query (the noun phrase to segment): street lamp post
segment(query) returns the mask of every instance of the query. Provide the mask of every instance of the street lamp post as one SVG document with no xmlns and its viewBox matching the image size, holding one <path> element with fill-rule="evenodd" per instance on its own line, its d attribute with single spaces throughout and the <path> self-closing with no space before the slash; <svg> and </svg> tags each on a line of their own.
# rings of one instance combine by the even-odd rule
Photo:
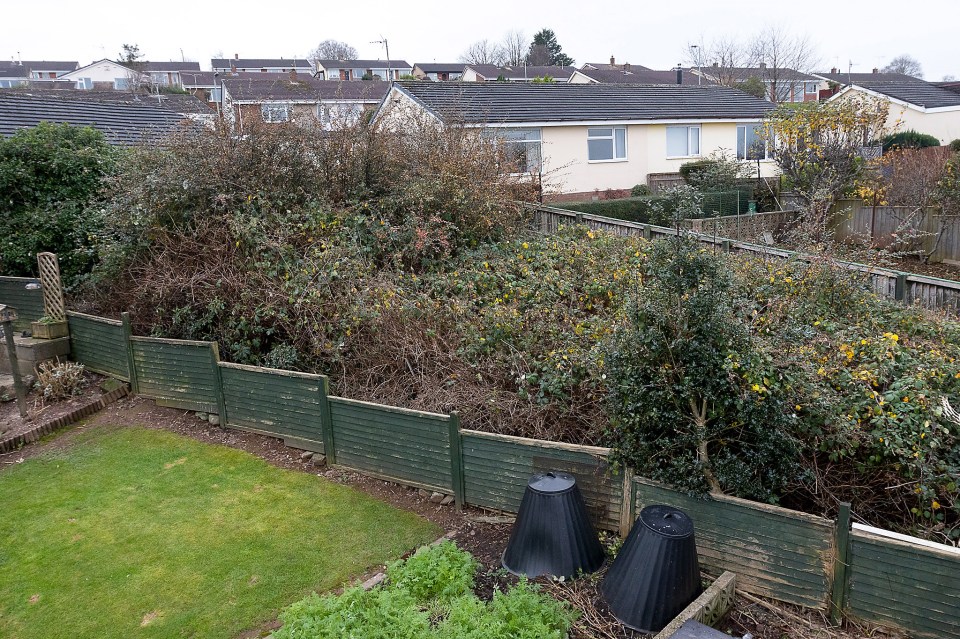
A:
<svg viewBox="0 0 960 639">
<path fill-rule="evenodd" d="M 370 43 L 377 44 L 382 44 L 385 48 L 386 55 L 387 61 L 387 79 L 391 81 L 393 80 L 392 76 L 392 72 L 390 56 L 389 51 L 388 41 L 385 37 L 381 36 L 381 40 L 373 41 Z"/>
</svg>

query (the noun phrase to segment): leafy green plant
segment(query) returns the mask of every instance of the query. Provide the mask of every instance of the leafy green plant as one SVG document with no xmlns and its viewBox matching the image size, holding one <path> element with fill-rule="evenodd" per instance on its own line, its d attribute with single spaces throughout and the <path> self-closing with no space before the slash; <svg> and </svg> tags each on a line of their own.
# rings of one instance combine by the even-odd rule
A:
<svg viewBox="0 0 960 639">
<path fill-rule="evenodd" d="M 635 184 L 631 189 L 630 193 L 631 197 L 636 197 L 647 196 L 651 194 L 650 190 L 648 186 L 644 184 Z"/>
<path fill-rule="evenodd" d="M 542 593 L 525 579 L 506 592 L 496 591 L 490 603 L 480 600 L 472 591 L 474 573 L 478 565 L 471 555 L 448 541 L 438 545 L 424 548 L 408 559 L 390 565 L 386 584 L 365 592 L 362 588 L 350 588 L 340 595 L 310 596 L 288 607 L 280 616 L 283 626 L 273 634 L 278 639 L 331 639 L 343 637 L 378 639 L 564 639 L 577 614 L 566 605 Z"/>
<path fill-rule="evenodd" d="M 445 604 L 472 591 L 478 563 L 468 552 L 458 549 L 452 541 L 448 540 L 436 545 L 423 548 L 406 560 L 394 563 L 387 568 L 387 576 L 392 587 L 406 592 L 419 604 L 424 605 L 435 601 L 441 604 Z"/>
</svg>

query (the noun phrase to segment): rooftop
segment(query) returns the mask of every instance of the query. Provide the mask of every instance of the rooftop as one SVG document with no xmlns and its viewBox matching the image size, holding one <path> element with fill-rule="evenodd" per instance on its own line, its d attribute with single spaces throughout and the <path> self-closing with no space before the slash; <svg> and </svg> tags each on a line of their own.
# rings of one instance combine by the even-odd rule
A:
<svg viewBox="0 0 960 639">
<path fill-rule="evenodd" d="M 382 81 L 324 81 L 307 76 L 298 78 L 294 83 L 287 74 L 271 74 L 272 77 L 241 78 L 225 77 L 223 82 L 227 91 L 233 99 L 242 102 L 281 101 L 295 101 L 318 102 L 322 100 L 343 100 L 369 102 L 378 102 L 387 94 L 390 84 Z"/>
<path fill-rule="evenodd" d="M 262 59 L 229 58 L 225 59 L 212 59 L 211 64 L 213 69 L 228 69 L 232 66 L 239 68 L 287 68 L 308 69 L 312 72 L 313 68 L 313 64 L 309 61 L 305 59 L 286 59 L 282 58 L 276 59 Z"/>
<path fill-rule="evenodd" d="M 464 63 L 451 62 L 453 63 L 415 63 L 414 66 L 426 73 L 460 73 L 467 65 Z"/>
<path fill-rule="evenodd" d="M 578 71 L 584 75 L 601 83 L 642 84 L 677 84 L 677 70 L 654 70 L 643 67 L 622 67 L 618 69 L 601 69 L 584 67 Z M 708 79 L 700 77 L 685 69 L 682 76 L 683 84 L 695 85 L 712 82 Z"/>
<path fill-rule="evenodd" d="M 326 59 L 317 61 L 318 66 L 325 68 L 361 68 L 368 69 L 389 67 L 393 69 L 411 68 L 413 67 L 404 60 L 399 60 L 393 59 L 389 60 L 341 60 Z M 461 69 L 466 65 L 460 64 Z"/>
<path fill-rule="evenodd" d="M 44 95 L 34 95 L 12 91 L 1 91 L 0 96 L 0 136 L 9 137 L 21 129 L 34 127 L 43 121 L 92 127 L 104 133 L 109 143 L 129 146 L 148 141 L 154 141 L 180 127 L 185 119 L 181 114 L 165 108 L 145 103 L 139 104 L 55 98 Z"/>
<path fill-rule="evenodd" d="M 756 119 L 764 117 L 775 105 L 735 89 L 710 85 L 643 84 L 489 83 L 456 82 L 450 83 L 398 82 L 393 85 L 442 119 L 455 118 L 471 123 L 588 122 L 689 119 Z"/>
<path fill-rule="evenodd" d="M 572 66 L 518 66 L 476 65 L 463 65 L 473 70 L 486 80 L 495 80 L 501 76 L 508 80 L 531 80 L 535 78 L 548 76 L 557 80 L 566 81 L 577 69 Z"/>
<path fill-rule="evenodd" d="M 960 105 L 960 93 L 922 81 L 914 79 L 913 81 L 893 82 L 886 81 L 872 82 L 867 81 L 855 82 L 853 86 L 860 87 L 919 107 L 930 108 L 955 107 Z"/>
</svg>

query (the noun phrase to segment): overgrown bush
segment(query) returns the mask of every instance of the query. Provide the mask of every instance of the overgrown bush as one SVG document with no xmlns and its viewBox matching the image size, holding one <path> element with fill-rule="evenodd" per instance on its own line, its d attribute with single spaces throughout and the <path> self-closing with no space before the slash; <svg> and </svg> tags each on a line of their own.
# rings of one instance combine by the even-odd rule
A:
<svg viewBox="0 0 960 639">
<path fill-rule="evenodd" d="M 390 567 L 388 584 L 365 591 L 361 588 L 350 588 L 340 595 L 312 595 L 290 606 L 279 616 L 284 625 L 272 635 L 277 639 L 339 639 L 343 637 L 379 639 L 564 639 L 576 615 L 567 606 L 539 592 L 538 588 L 524 580 L 506 592 L 496 591 L 491 602 L 483 602 L 472 592 L 473 576 L 477 564 L 470 554 L 456 549 L 451 541 L 439 545 L 422 549 L 405 562 L 399 562 Z"/>
<path fill-rule="evenodd" d="M 103 180 L 115 170 L 120 153 L 108 144 L 101 133 L 91 128 L 52 124 L 44 122 L 33 128 L 20 130 L 10 138 L 0 139 L 0 195 L 0 273 L 6 275 L 37 276 L 36 253 L 46 251 L 58 253 L 62 277 L 69 288 L 96 262 L 95 243 L 102 226 L 101 217 L 92 203 L 97 199 Z"/>
<path fill-rule="evenodd" d="M 647 196 L 651 195 L 650 189 L 647 185 L 643 184 L 635 184 L 631 189 L 630 197 L 636 197 Z"/>
<path fill-rule="evenodd" d="M 62 362 L 48 360 L 41 363 L 38 367 L 35 387 L 39 394 L 41 402 L 59 402 L 80 395 L 86 384 L 86 380 L 84 376 L 85 367 L 81 364 L 67 361 Z"/>
<path fill-rule="evenodd" d="M 680 237 L 655 244 L 649 258 L 648 278 L 628 312 L 631 321 L 616 334 L 606 357 L 612 421 L 606 435 L 616 463 L 634 468 L 638 473 L 696 492 L 726 492 L 774 502 L 784 487 L 799 478 L 798 446 L 792 435 L 792 418 L 773 358 L 748 332 L 733 294 L 730 274 L 721 261 L 693 241 Z"/>
</svg>

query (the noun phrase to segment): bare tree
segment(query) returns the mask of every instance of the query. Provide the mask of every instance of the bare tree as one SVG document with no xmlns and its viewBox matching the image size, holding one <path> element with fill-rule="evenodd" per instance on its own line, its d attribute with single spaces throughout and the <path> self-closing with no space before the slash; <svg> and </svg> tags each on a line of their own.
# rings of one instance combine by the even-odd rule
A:
<svg viewBox="0 0 960 639">
<path fill-rule="evenodd" d="M 498 65 L 503 64 L 504 58 L 504 53 L 500 45 L 489 41 L 487 38 L 473 43 L 461 54 L 459 61 L 469 64 L 491 64 Z"/>
<path fill-rule="evenodd" d="M 893 58 L 888 65 L 881 70 L 886 73 L 898 73 L 912 76 L 917 78 L 922 79 L 924 75 L 920 62 L 908 54 L 902 54 Z"/>
<path fill-rule="evenodd" d="M 331 39 L 323 40 L 308 56 L 308 59 L 315 64 L 319 60 L 352 60 L 358 58 L 358 53 L 356 49 L 350 45 L 344 42 Z"/>
<path fill-rule="evenodd" d="M 792 101 L 796 84 L 800 85 L 802 92 L 802 82 L 796 78 L 795 72 L 805 73 L 813 68 L 818 61 L 815 48 L 808 35 L 794 35 L 781 26 L 771 25 L 766 27 L 753 38 L 750 45 L 750 66 L 756 68 L 761 80 L 767 84 L 770 94 L 769 99 L 776 103 Z"/>
<path fill-rule="evenodd" d="M 127 86 L 125 87 L 128 91 L 136 93 L 141 91 L 149 82 L 149 76 L 146 72 L 146 68 L 147 64 L 137 44 L 123 44 L 119 57 L 118 62 L 128 69 L 126 80 Z"/>
<path fill-rule="evenodd" d="M 749 64 L 749 52 L 744 42 L 734 37 L 721 36 L 708 43 L 702 43 L 688 46 L 684 53 L 684 60 L 692 67 L 699 67 L 704 74 L 712 78 L 721 85 L 733 87 L 746 80 L 744 69 Z"/>
<path fill-rule="evenodd" d="M 529 47 L 529 43 L 522 31 L 514 30 L 510 30 L 505 35 L 500 45 L 501 54 L 503 59 L 502 63 L 509 66 L 515 66 L 522 65 Z"/>
</svg>

